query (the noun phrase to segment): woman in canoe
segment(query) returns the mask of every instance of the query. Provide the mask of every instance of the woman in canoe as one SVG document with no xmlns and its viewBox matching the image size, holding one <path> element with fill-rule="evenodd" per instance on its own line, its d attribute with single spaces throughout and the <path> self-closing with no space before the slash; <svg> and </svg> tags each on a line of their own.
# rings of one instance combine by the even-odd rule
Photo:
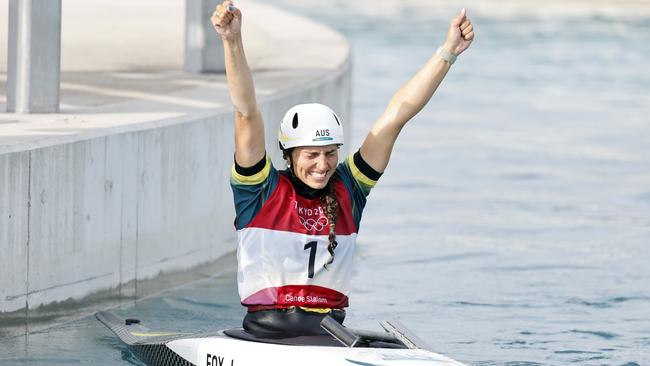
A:
<svg viewBox="0 0 650 366">
<path fill-rule="evenodd" d="M 333 110 L 324 105 L 306 101 L 289 109 L 280 123 L 278 142 L 287 165 L 286 169 L 279 171 L 273 166 L 267 154 L 263 118 L 257 104 L 252 76 L 246 60 L 241 34 L 242 14 L 229 0 L 216 7 L 211 20 L 223 43 L 227 80 L 236 115 L 235 134 L 235 153 L 231 179 L 236 211 L 235 223 L 238 241 L 238 288 L 242 303 L 248 310 L 243 322 L 244 330 L 254 334 L 290 336 L 323 334 L 319 323 L 326 314 L 343 323 L 348 302 L 352 262 L 356 238 L 367 197 L 387 166 L 395 142 L 403 126 L 426 105 L 457 57 L 470 46 L 474 36 L 473 27 L 463 10 L 450 23 L 446 40 L 416 74 L 395 93 L 382 115 L 377 119 L 359 149 L 339 162 L 339 147 L 344 144 L 342 122 Z"/>
</svg>

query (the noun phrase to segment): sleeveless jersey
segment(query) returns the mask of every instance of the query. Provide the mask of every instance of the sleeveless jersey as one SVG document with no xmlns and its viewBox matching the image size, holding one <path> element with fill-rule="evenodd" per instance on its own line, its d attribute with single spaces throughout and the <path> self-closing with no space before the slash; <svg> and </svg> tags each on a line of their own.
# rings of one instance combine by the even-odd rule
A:
<svg viewBox="0 0 650 366">
<path fill-rule="evenodd" d="M 366 199 L 378 176 L 371 179 L 355 165 L 355 155 L 351 155 L 338 165 L 332 178 L 339 205 L 336 224 L 336 246 L 334 261 L 325 268 L 330 256 L 328 249 L 330 224 L 320 198 L 310 199 L 299 195 L 289 178 L 279 173 L 272 165 L 269 158 L 265 158 L 263 170 L 249 176 L 239 174 L 233 165 L 231 181 L 236 211 L 235 226 L 237 230 L 238 288 L 242 304 L 249 307 L 282 308 L 297 306 L 311 308 L 347 308 L 350 288 L 350 275 L 358 229 Z"/>
</svg>

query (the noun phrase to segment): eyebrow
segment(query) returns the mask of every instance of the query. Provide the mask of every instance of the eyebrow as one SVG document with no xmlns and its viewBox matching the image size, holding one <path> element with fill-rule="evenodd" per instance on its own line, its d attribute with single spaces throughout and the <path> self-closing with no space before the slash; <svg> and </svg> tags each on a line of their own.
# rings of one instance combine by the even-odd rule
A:
<svg viewBox="0 0 650 366">
<path fill-rule="evenodd" d="M 311 154 L 320 154 L 321 150 L 305 150 L 306 153 Z M 337 151 L 337 149 L 335 148 L 330 150 L 325 150 L 324 153 L 327 154 L 332 153 Z"/>
</svg>

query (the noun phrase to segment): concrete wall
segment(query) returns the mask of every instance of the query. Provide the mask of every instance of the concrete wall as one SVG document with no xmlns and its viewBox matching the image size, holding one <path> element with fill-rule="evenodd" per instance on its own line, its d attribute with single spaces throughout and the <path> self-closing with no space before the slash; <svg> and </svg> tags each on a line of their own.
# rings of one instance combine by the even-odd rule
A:
<svg viewBox="0 0 650 366">
<path fill-rule="evenodd" d="M 0 274 L 0 296 L 1 310 L 6 311 L 15 310 L 26 306 L 26 292 L 28 276 L 28 267 L 27 263 L 28 251 L 29 191 L 29 170 L 30 152 L 17 152 L 0 156 Z"/>
<path fill-rule="evenodd" d="M 52 131 L 52 139 L 41 136 L 36 140 L 13 145 L 0 146 L 0 314 L 71 299 L 77 300 L 97 292 L 109 290 L 120 296 L 138 296 L 138 282 L 168 272 L 189 269 L 221 257 L 235 249 L 234 212 L 229 182 L 233 153 L 233 110 L 229 107 L 188 111 L 180 119 L 152 122 L 91 131 L 79 129 L 79 134 L 61 139 Z M 346 43 L 337 61 L 310 74 L 302 70 L 286 88 L 276 74 L 268 77 L 256 72 L 260 106 L 267 124 L 267 145 L 275 164 L 282 164 L 277 145 L 277 125 L 286 109 L 299 102 L 322 101 L 337 110 L 344 119 L 349 119 L 350 81 L 350 58 Z M 30 128 L 28 123 L 17 124 L 14 128 Z M 0 136 L 9 127 L 0 124 Z M 120 113 L 125 113 L 125 105 L 120 105 Z M 111 107 L 102 106 L 102 111 L 110 111 Z M 60 114 L 51 118 L 61 120 Z M 284 63 L 279 69 L 286 71 Z"/>
</svg>

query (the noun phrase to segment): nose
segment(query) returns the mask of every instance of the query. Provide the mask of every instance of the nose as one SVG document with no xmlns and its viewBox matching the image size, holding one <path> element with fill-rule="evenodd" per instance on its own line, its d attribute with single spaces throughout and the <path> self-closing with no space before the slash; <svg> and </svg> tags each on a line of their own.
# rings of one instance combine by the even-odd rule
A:
<svg viewBox="0 0 650 366">
<path fill-rule="evenodd" d="M 326 170 L 328 169 L 328 165 L 327 158 L 325 154 L 320 154 L 317 159 L 316 163 L 318 164 L 316 165 L 319 170 Z"/>
</svg>

